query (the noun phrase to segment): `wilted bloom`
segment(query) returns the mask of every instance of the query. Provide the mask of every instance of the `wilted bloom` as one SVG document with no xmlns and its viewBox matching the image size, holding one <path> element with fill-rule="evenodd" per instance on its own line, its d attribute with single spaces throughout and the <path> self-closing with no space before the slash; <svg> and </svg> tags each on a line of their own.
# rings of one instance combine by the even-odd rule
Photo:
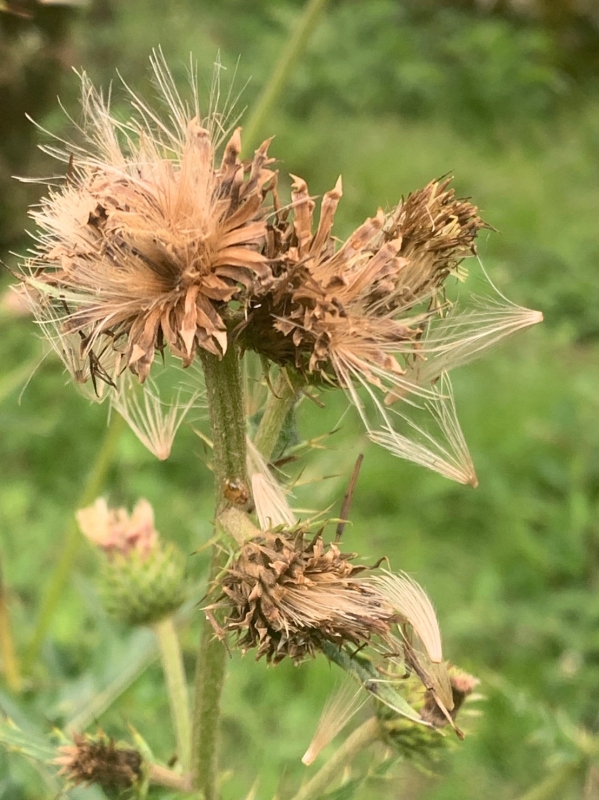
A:
<svg viewBox="0 0 599 800">
<path fill-rule="evenodd" d="M 339 643 L 350 641 L 357 645 L 377 632 L 384 633 L 389 629 L 390 606 L 381 607 L 380 598 L 370 586 L 359 583 L 352 579 L 366 568 L 350 564 L 351 554 L 342 554 L 336 543 L 326 547 L 320 534 L 306 542 L 302 530 L 294 533 L 267 533 L 244 544 L 239 555 L 222 582 L 222 590 L 228 599 L 224 604 L 229 610 L 226 629 L 237 632 L 239 645 L 243 650 L 258 647 L 257 658 L 264 656 L 275 663 L 288 656 L 298 662 L 318 649 L 323 638 Z"/>
<path fill-rule="evenodd" d="M 77 512 L 77 520 L 84 535 L 94 544 L 102 549 L 109 557 L 117 553 L 128 556 L 135 552 L 145 561 L 157 542 L 158 535 L 154 527 L 154 515 L 152 507 L 145 498 L 138 501 L 131 515 L 123 508 L 109 508 L 104 498 L 98 498 L 94 504 Z"/>
<path fill-rule="evenodd" d="M 127 625 L 144 625 L 154 623 L 176 611 L 186 599 L 185 560 L 181 552 L 171 543 L 162 541 L 154 527 L 154 517 L 151 505 L 145 500 L 139 500 L 130 516 L 125 509 L 109 509 L 105 500 L 101 498 L 92 505 L 77 512 L 77 518 L 80 528 L 86 537 L 106 554 L 102 572 L 100 588 L 104 605 L 108 613 Z"/>
<path fill-rule="evenodd" d="M 443 294 L 448 275 L 460 278 L 459 263 L 465 256 L 473 254 L 476 234 L 484 225 L 474 204 L 456 197 L 447 180 L 433 182 L 409 196 L 387 215 L 380 209 L 339 246 L 332 234 L 333 219 L 342 194 L 341 181 L 323 197 L 318 225 L 314 228 L 314 204 L 304 180 L 294 176 L 291 207 L 282 207 L 275 192 L 275 214 L 269 225 L 265 252 L 272 266 L 274 281 L 257 288 L 249 298 L 246 321 L 239 331 L 240 341 L 280 365 L 297 369 L 308 382 L 343 387 L 358 409 L 372 438 L 398 455 L 416 461 L 463 483 L 477 483 L 455 413 L 448 378 L 441 392 L 433 383 L 446 371 L 478 355 L 508 333 L 540 320 L 540 314 L 508 304 L 478 313 L 461 314 L 453 310 Z M 410 409 L 419 405 L 431 426 L 412 420 Z M 411 406 L 400 412 L 387 407 L 399 398 L 409 398 Z M 364 387 L 375 410 L 374 420 L 358 390 Z M 446 409 L 435 412 L 442 403 Z"/>
<path fill-rule="evenodd" d="M 201 118 L 194 80 L 190 104 L 182 99 L 160 54 L 152 59 L 155 81 L 168 112 L 164 120 L 130 90 L 131 117 L 124 123 L 112 115 L 108 102 L 82 75 L 83 147 L 51 148 L 51 153 L 69 164 L 64 182 L 52 188 L 32 215 L 39 228 L 37 249 L 26 265 L 25 281 L 34 295 L 33 311 L 41 325 L 52 329 L 55 341 L 77 334 L 80 356 L 89 361 L 90 371 L 101 379 L 113 379 L 103 362 L 110 349 L 120 352 L 124 364 L 143 381 L 147 377 L 156 352 L 167 347 L 188 366 L 199 348 L 220 356 L 227 350 L 226 305 L 268 277 L 269 269 L 261 249 L 266 233 L 264 194 L 273 174 L 268 168 L 267 141 L 247 163 L 240 160 L 240 128 L 228 136 L 219 163 L 216 155 L 224 135 L 219 114 Z"/>
<path fill-rule="evenodd" d="M 323 642 L 330 642 L 338 646 L 349 644 L 359 647 L 370 643 L 388 664 L 402 664 L 404 669 L 415 674 L 445 708 L 452 709 L 452 698 L 443 657 L 439 627 L 432 604 L 421 587 L 406 575 L 385 572 L 375 575 L 360 575 L 369 568 L 351 563 L 356 554 L 342 553 L 337 543 L 325 545 L 321 533 L 308 538 L 303 530 L 292 532 L 267 532 L 246 542 L 221 583 L 224 599 L 219 605 L 227 608 L 226 630 L 236 633 L 239 646 L 244 650 L 257 647 L 257 656 L 276 663 L 289 655 L 296 663 L 322 649 Z"/>
<path fill-rule="evenodd" d="M 140 784 L 143 779 L 143 759 L 138 751 L 117 743 L 100 733 L 95 737 L 79 734 L 73 735 L 73 744 L 59 747 L 59 755 L 53 763 L 60 765 L 59 774 L 75 786 L 82 784 L 90 785 L 96 784 L 108 792 L 124 792 Z"/>
</svg>

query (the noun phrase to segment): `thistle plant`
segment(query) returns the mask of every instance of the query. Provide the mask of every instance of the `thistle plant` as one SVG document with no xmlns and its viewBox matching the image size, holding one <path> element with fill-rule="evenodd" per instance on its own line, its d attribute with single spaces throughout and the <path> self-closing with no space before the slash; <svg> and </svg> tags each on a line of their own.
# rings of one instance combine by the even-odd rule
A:
<svg viewBox="0 0 599 800">
<path fill-rule="evenodd" d="M 83 75 L 80 141 L 45 148 L 64 164 L 65 176 L 32 211 L 38 242 L 19 272 L 23 293 L 38 325 L 77 386 L 121 416 L 157 458 L 167 459 L 176 432 L 200 397 L 207 408 L 215 498 L 213 555 L 202 607 L 203 619 L 191 712 L 174 616 L 186 598 L 183 555 L 156 534 L 150 503 L 139 499 L 131 516 L 100 499 L 77 513 L 82 532 L 103 552 L 101 591 L 106 607 L 122 624 L 151 626 L 158 636 L 177 738 L 180 779 L 174 788 L 211 800 L 218 796 L 218 730 L 227 648 L 237 648 L 273 664 L 326 657 L 347 676 L 342 695 L 330 703 L 304 761 L 308 764 L 357 711 L 368 704 L 369 716 L 296 796 L 316 799 L 359 751 L 379 740 L 400 755 L 428 758 L 450 739 L 441 733 L 448 725 L 462 738 L 456 717 L 477 681 L 450 665 L 432 603 L 424 589 L 408 575 L 379 560 L 367 567 L 368 543 L 360 555 L 343 551 L 343 532 L 357 471 L 333 535 L 325 511 L 307 520 L 290 508 L 284 478 L 272 457 L 285 457 L 284 427 L 307 394 L 325 404 L 333 392 L 345 392 L 373 443 L 460 483 L 476 485 L 476 474 L 458 421 L 448 372 L 486 353 L 504 337 L 541 320 L 541 314 L 511 304 L 488 283 L 487 299 L 468 297 L 464 258 L 476 255 L 476 236 L 486 225 L 472 201 L 457 197 L 449 178 L 434 180 L 387 210 L 378 209 L 342 242 L 334 235 L 334 217 L 343 195 L 341 178 L 323 197 L 315 220 L 316 201 L 304 180 L 293 174 L 290 197 L 279 188 L 279 168 L 269 138 L 244 157 L 242 132 L 230 107 L 212 107 L 203 115 L 195 77 L 186 95 L 177 87 L 160 52 L 150 60 L 160 103 L 157 107 L 124 86 L 131 110 L 127 118 L 113 114 L 109 100 Z M 82 730 L 58 758 L 70 780 L 105 783 L 99 761 L 116 765 L 115 780 L 142 794 L 146 772 L 136 751 L 101 737 L 89 740 Z M 267 400 L 249 424 L 243 374 L 259 356 Z M 188 397 L 177 385 L 183 370 L 192 373 L 195 387 Z M 166 371 L 176 386 L 167 400 L 157 385 Z"/>
</svg>

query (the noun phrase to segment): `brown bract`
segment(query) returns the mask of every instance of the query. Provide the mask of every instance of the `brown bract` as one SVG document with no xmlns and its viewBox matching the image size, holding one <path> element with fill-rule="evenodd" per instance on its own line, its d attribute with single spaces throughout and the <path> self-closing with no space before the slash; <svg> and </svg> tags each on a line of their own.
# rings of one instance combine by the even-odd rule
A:
<svg viewBox="0 0 599 800">
<path fill-rule="evenodd" d="M 60 766 L 59 773 L 75 786 L 82 784 L 96 784 L 108 791 L 124 791 L 133 787 L 142 779 L 143 763 L 140 753 L 136 750 L 117 745 L 114 741 L 101 734 L 94 738 L 86 735 L 74 734 L 72 745 L 59 747 L 59 755 L 53 762 Z"/>
<path fill-rule="evenodd" d="M 203 120 L 179 100 L 175 90 L 164 94 L 170 106 L 171 129 L 133 95 L 132 105 L 139 114 L 124 125 L 112 117 L 107 104 L 83 78 L 84 132 L 89 144 L 85 151 L 73 147 L 66 181 L 50 193 L 32 213 L 40 231 L 37 252 L 26 264 L 27 282 L 37 293 L 32 307 L 39 321 L 55 323 L 56 337 L 79 333 L 82 352 L 102 359 L 107 343 L 124 355 L 124 363 L 144 381 L 157 351 L 167 347 L 188 366 L 199 348 L 219 356 L 228 348 L 224 313 L 229 302 L 256 288 L 271 273 L 261 249 L 266 235 L 264 196 L 273 174 L 268 168 L 267 140 L 249 161 L 240 160 L 241 140 L 239 127 L 230 137 L 217 165 L 214 120 Z M 170 86 L 171 77 L 157 64 L 159 78 Z M 103 378 L 101 365 L 95 373 Z"/>
<path fill-rule="evenodd" d="M 483 224 L 473 204 L 456 198 L 448 180 L 430 182 L 423 190 L 413 193 L 387 216 L 382 210 L 364 222 L 340 247 L 330 233 L 341 194 L 341 180 L 323 197 L 318 225 L 314 231 L 314 203 L 303 180 L 294 176 L 291 207 L 282 209 L 275 196 L 275 218 L 269 226 L 266 254 L 273 265 L 274 283 L 257 291 L 250 306 L 247 325 L 241 335 L 242 341 L 280 364 L 292 364 L 305 373 L 317 374 L 346 388 L 355 371 L 374 386 L 384 385 L 383 373 L 392 381 L 404 373 L 405 360 L 421 355 L 418 343 L 427 322 L 438 306 L 436 299 L 446 277 L 454 271 L 463 257 L 474 252 L 474 238 Z"/>
<path fill-rule="evenodd" d="M 302 531 L 291 533 L 267 533 L 246 543 L 221 584 L 225 598 L 220 605 L 228 609 L 226 630 L 237 633 L 239 646 L 244 650 L 257 647 L 257 658 L 265 656 L 268 661 L 277 663 L 287 656 L 298 662 L 320 649 L 323 639 L 340 645 L 347 642 L 358 645 L 369 640 L 372 635 L 388 633 L 395 613 L 390 604 L 385 603 L 374 588 L 354 579 L 366 567 L 350 564 L 354 554 L 343 554 L 336 544 L 325 545 L 321 535 L 306 540 Z"/>
</svg>

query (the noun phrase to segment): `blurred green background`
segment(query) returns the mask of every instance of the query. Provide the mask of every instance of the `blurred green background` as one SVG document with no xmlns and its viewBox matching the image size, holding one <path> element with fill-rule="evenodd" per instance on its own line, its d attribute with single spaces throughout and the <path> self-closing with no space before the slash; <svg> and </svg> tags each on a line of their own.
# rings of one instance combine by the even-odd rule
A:
<svg viewBox="0 0 599 800">
<path fill-rule="evenodd" d="M 342 398 L 326 397 L 326 410 L 304 403 L 299 424 L 304 436 L 327 434 L 342 418 L 341 429 L 306 459 L 295 502 L 300 507 L 337 509 L 357 452 L 366 453 L 345 543 L 369 562 L 385 554 L 394 568 L 406 570 L 425 586 L 436 604 L 449 658 L 481 677 L 481 718 L 468 723 L 469 737 L 433 766 L 397 765 L 386 780 L 372 781 L 357 796 L 419 800 L 599 797 L 599 769 L 585 755 L 599 729 L 599 13 L 593 0 L 527 0 L 515 3 L 468 0 L 339 0 L 328 4 L 280 100 L 259 133 L 276 136 L 271 149 L 283 175 L 290 171 L 306 178 L 312 192 L 322 194 L 343 174 L 344 196 L 338 213 L 338 235 L 432 179 L 452 172 L 458 194 L 471 196 L 497 233 L 484 232 L 478 247 L 484 265 L 499 288 L 517 303 L 544 311 L 545 323 L 514 337 L 484 361 L 453 374 L 459 414 L 479 474 L 479 489 L 460 487 L 365 443 L 360 425 Z M 28 246 L 26 208 L 41 196 L 42 186 L 14 182 L 10 176 L 49 176 L 59 168 L 35 148 L 44 137 L 24 118 L 25 111 L 52 132 L 72 131 L 55 97 L 77 118 L 78 79 L 71 68 L 84 69 L 102 86 L 114 79 L 115 105 L 120 105 L 117 70 L 127 82 L 149 95 L 148 54 L 158 44 L 183 83 L 190 51 L 197 60 L 206 102 L 217 53 L 241 96 L 237 108 L 250 111 L 303 11 L 300 0 L 148 0 L 144 2 L 96 0 L 78 8 L 14 0 L 0 11 L 0 254 L 9 268 Z M 3 308 L 0 327 L 0 559 L 19 656 L 26 654 L 42 595 L 106 425 L 106 410 L 79 397 L 52 356 L 40 362 L 41 347 L 32 322 Z M 46 731 L 77 716 L 112 679 L 122 677 L 126 691 L 97 722 L 118 739 L 133 724 L 164 761 L 174 748 L 160 669 L 151 655 L 151 634 L 115 629 L 102 610 L 93 584 L 98 561 L 84 545 L 40 655 L 20 695 L 0 683 L 0 707 L 29 731 Z M 299 763 L 336 676 L 324 660 L 272 668 L 233 654 L 224 699 L 223 796 L 229 800 L 245 797 L 257 778 L 257 798 L 289 798 L 307 769 Z M 142 494 L 155 505 L 158 529 L 189 553 L 189 573 L 202 582 L 208 560 L 202 546 L 211 538 L 211 479 L 202 442 L 189 428 L 180 431 L 170 461 L 159 464 L 127 431 L 105 487 L 112 501 L 130 505 Z M 55 796 L 26 761 L 1 754 L 1 800 L 30 800 Z M 191 681 L 199 613 L 193 612 L 184 634 L 186 662 Z M 102 797 L 96 789 L 78 792 L 81 799 Z"/>
</svg>

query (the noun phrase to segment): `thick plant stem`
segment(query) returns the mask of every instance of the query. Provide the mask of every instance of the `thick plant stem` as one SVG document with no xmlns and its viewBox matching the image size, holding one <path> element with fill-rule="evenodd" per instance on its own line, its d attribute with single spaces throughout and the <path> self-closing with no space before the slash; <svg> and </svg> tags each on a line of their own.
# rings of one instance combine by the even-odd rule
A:
<svg viewBox="0 0 599 800">
<path fill-rule="evenodd" d="M 158 641 L 167 688 L 172 719 L 175 731 L 179 759 L 184 773 L 189 773 L 191 762 L 191 726 L 188 691 L 179 639 L 177 633 L 172 615 L 160 621 L 153 626 Z"/>
<path fill-rule="evenodd" d="M 50 626 L 61 597 L 73 568 L 82 539 L 77 523 L 73 514 L 64 536 L 62 551 L 47 584 L 31 642 L 25 655 L 23 667 L 26 672 L 30 671 L 34 663 L 38 660 L 42 644 Z M 75 505 L 75 510 L 90 504 L 101 491 L 110 468 L 122 433 L 126 424 L 120 416 L 115 414 L 110 422 L 95 460 L 90 470 L 81 494 Z"/>
<path fill-rule="evenodd" d="M 247 487 L 245 411 L 243 397 L 239 353 L 231 346 L 221 361 L 210 354 L 202 355 L 213 444 L 213 465 L 216 499 L 216 517 L 227 507 L 229 491 Z M 226 652 L 224 646 L 215 636 L 210 623 L 206 618 L 202 628 L 196 669 L 193 720 L 193 742 L 192 767 L 196 789 L 203 793 L 205 800 L 216 800 L 217 744 L 220 710 L 220 700 L 224 679 Z M 209 581 L 213 582 L 226 564 L 226 554 L 216 545 L 213 550 Z"/>
<path fill-rule="evenodd" d="M 244 140 L 249 148 L 256 146 L 258 137 L 270 112 L 278 100 L 293 71 L 297 60 L 307 43 L 326 4 L 327 0 L 310 0 L 306 4 L 301 17 L 290 39 L 285 45 L 281 56 L 272 73 L 269 81 L 259 98 L 256 106 L 245 127 L 244 134 Z"/>
<path fill-rule="evenodd" d="M 262 456 L 268 460 L 272 455 L 277 443 L 285 418 L 293 406 L 298 392 L 292 377 L 282 371 L 276 381 L 267 403 L 265 410 L 254 439 L 254 444 Z"/>
<path fill-rule="evenodd" d="M 377 719 L 372 717 L 352 733 L 344 743 L 324 766 L 320 770 L 295 796 L 292 800 L 317 800 L 333 780 L 341 774 L 343 768 L 380 737 L 380 727 Z"/>
</svg>

